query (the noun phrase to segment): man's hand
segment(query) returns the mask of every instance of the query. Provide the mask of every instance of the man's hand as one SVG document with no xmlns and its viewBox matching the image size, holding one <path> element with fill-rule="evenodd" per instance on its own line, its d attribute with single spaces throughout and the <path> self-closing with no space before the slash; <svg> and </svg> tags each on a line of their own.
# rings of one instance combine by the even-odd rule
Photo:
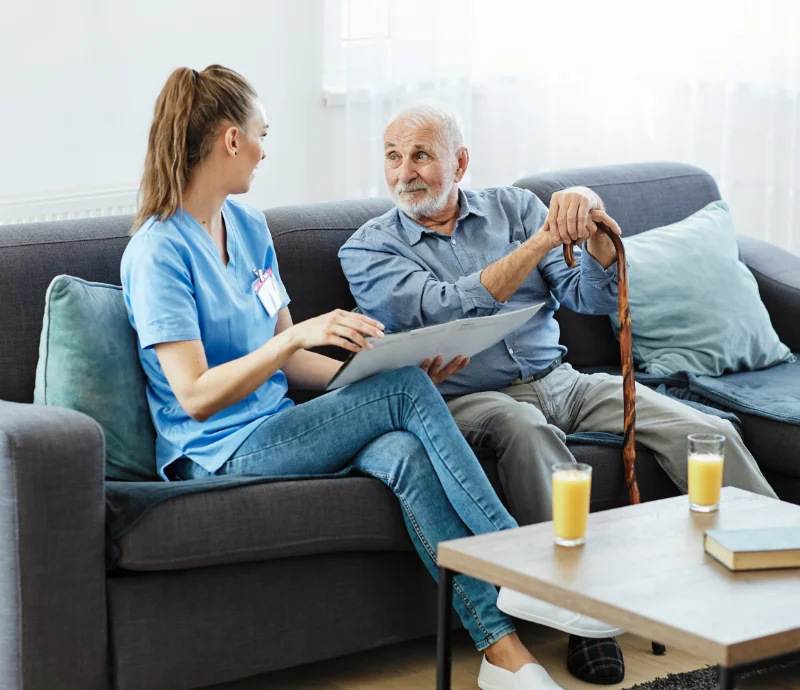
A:
<svg viewBox="0 0 800 690">
<path fill-rule="evenodd" d="M 554 247 L 560 244 L 580 243 L 589 238 L 593 233 L 590 223 L 590 212 L 594 210 L 604 210 L 599 197 L 586 187 L 575 187 L 552 194 L 548 216 L 542 228 L 552 233 L 551 243 Z"/>
<path fill-rule="evenodd" d="M 443 360 L 443 356 L 439 354 L 436 358 L 427 358 L 421 365 L 421 368 L 427 373 L 435 385 L 437 385 L 449 377 L 465 368 L 471 359 L 460 355 L 455 358 L 444 368 L 442 368 Z"/>
<path fill-rule="evenodd" d="M 592 190 L 584 187 L 575 187 L 553 194 L 547 218 L 539 232 L 549 240 L 549 247 L 554 248 L 564 244 L 580 244 L 587 240 L 586 249 L 605 269 L 616 261 L 616 251 L 610 238 L 603 232 L 598 233 L 597 223 L 604 223 L 614 234 L 621 235 L 621 231 L 617 223 L 606 213 L 601 200 Z"/>
<path fill-rule="evenodd" d="M 615 220 L 608 215 L 605 211 L 599 210 L 593 210 L 588 213 L 586 221 L 586 231 L 585 236 L 574 242 L 576 244 L 581 244 L 587 237 L 590 244 L 593 236 L 597 234 L 598 229 L 597 224 L 599 222 L 604 224 L 616 234 L 621 236 L 621 230 Z M 568 236 L 568 241 L 565 241 L 558 230 L 553 228 L 548 217 L 537 233 L 545 236 L 551 249 L 566 244 L 573 243 L 572 239 Z M 599 233 L 598 238 L 604 236 L 604 233 Z"/>
</svg>

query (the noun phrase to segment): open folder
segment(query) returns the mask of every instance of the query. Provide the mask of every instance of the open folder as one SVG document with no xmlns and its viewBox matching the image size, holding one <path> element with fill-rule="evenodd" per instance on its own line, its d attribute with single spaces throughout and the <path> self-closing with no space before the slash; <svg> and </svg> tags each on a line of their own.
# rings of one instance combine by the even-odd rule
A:
<svg viewBox="0 0 800 690">
<path fill-rule="evenodd" d="M 372 350 L 363 350 L 350 356 L 326 385 L 326 391 L 351 384 L 378 373 L 408 366 L 418 366 L 427 358 L 443 354 L 443 366 L 459 355 L 471 357 L 492 346 L 523 325 L 543 306 L 542 302 L 527 308 L 488 316 L 462 319 L 443 324 L 390 334 L 383 337 L 366 339 L 374 346 Z"/>
</svg>

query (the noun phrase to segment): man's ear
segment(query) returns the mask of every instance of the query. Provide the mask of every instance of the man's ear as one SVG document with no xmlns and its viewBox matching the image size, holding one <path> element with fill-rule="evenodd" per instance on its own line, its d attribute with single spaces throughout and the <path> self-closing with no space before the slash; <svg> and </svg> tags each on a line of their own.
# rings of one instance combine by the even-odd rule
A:
<svg viewBox="0 0 800 690">
<path fill-rule="evenodd" d="M 457 153 L 457 168 L 454 175 L 455 182 L 459 182 L 463 179 L 469 164 L 469 153 L 467 147 L 461 147 Z"/>
</svg>

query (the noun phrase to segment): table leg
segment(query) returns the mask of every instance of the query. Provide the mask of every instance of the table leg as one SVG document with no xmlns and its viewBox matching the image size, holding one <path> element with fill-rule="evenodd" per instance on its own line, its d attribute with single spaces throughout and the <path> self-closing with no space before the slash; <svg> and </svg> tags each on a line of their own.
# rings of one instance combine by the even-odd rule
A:
<svg viewBox="0 0 800 690">
<path fill-rule="evenodd" d="M 451 686 L 452 640 L 452 598 L 454 571 L 440 566 L 438 577 L 438 621 L 437 644 L 437 690 L 450 690 Z"/>
<path fill-rule="evenodd" d="M 718 675 L 718 690 L 735 690 L 734 680 L 735 682 L 735 675 L 734 670 L 726 667 L 719 666 Z"/>
</svg>

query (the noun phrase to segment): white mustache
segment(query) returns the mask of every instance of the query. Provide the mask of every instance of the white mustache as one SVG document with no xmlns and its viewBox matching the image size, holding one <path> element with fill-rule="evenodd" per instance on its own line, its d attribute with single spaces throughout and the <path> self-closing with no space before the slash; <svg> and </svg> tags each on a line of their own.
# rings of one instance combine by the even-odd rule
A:
<svg viewBox="0 0 800 690">
<path fill-rule="evenodd" d="M 398 183 L 395 188 L 396 193 L 410 192 L 421 191 L 428 191 L 429 187 L 426 185 L 418 183 L 414 184 L 412 183 L 406 184 L 402 183 Z"/>
</svg>

